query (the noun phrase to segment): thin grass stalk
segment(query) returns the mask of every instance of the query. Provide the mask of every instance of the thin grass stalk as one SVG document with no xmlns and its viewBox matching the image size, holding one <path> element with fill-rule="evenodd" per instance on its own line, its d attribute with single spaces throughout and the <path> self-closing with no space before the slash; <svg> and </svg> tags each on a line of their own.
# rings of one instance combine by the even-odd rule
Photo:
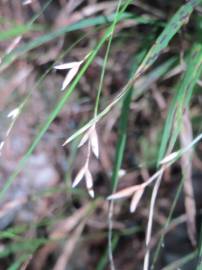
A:
<svg viewBox="0 0 202 270">
<path fill-rule="evenodd" d="M 71 84 L 69 88 L 57 104 L 52 112 L 41 128 L 31 145 L 25 154 L 19 162 L 16 169 L 15 170 L 7 180 L 5 184 L 0 192 L 0 199 L 1 201 L 3 197 L 15 179 L 23 168 L 27 161 L 29 157 L 37 146 L 43 136 L 49 127 L 50 125 L 69 99 L 74 90 L 81 78 L 84 74 L 89 66 L 92 62 L 99 51 L 104 44 L 107 39 L 110 35 L 112 30 L 112 24 L 106 31 L 105 33 L 95 48 L 91 52 L 85 63 Z M 121 15 L 125 10 L 132 0 L 127 0 L 126 2 L 121 9 L 119 13 L 118 18 L 119 19 Z"/>
<path fill-rule="evenodd" d="M 155 252 L 153 258 L 151 266 L 152 269 L 155 269 L 155 266 L 157 262 L 160 252 L 161 247 L 162 247 L 166 231 L 170 223 L 177 203 L 180 195 L 181 194 L 184 182 L 184 178 L 182 178 L 178 186 L 178 188 L 169 212 L 168 217 L 164 226 L 163 225 L 163 230 L 159 241 Z"/>
<path fill-rule="evenodd" d="M 143 270 L 148 270 L 149 268 L 149 261 L 150 255 L 149 244 L 151 239 L 152 229 L 153 219 L 155 203 L 157 196 L 161 181 L 163 173 L 163 171 L 162 169 L 160 176 L 159 174 L 157 181 L 156 179 L 155 185 L 152 192 L 150 207 L 149 214 L 147 229 L 146 236 L 146 251 L 144 259 Z"/>
</svg>

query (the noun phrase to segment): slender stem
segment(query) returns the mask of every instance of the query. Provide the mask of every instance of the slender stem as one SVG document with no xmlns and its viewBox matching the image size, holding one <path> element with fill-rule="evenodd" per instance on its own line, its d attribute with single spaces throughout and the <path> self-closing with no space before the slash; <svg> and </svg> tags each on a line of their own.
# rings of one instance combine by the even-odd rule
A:
<svg viewBox="0 0 202 270">
<path fill-rule="evenodd" d="M 99 85 L 99 86 L 96 98 L 94 113 L 94 117 L 96 117 L 98 113 L 99 104 L 100 102 L 100 98 L 103 86 L 104 78 L 106 69 L 107 61 L 108 63 L 109 54 L 113 37 L 114 32 L 118 19 L 119 10 L 121 5 L 122 0 L 119 0 L 114 21 L 113 22 L 111 32 L 107 46 L 107 47 L 105 55 L 102 69 L 101 74 Z"/>
<path fill-rule="evenodd" d="M 149 259 L 150 255 L 149 244 L 151 237 L 153 221 L 154 210 L 156 198 L 158 193 L 158 189 L 159 189 L 163 173 L 163 169 L 161 172 L 161 173 L 158 178 L 155 184 L 152 194 L 150 206 L 149 216 L 147 228 L 146 239 L 146 248 L 147 248 L 144 259 L 144 263 L 143 270 L 148 270 L 149 268 Z"/>
</svg>

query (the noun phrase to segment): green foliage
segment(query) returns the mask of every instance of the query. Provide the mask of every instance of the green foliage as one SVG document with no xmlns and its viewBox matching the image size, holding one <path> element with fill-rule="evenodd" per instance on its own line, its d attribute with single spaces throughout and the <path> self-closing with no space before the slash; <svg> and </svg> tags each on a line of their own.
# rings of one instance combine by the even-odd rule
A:
<svg viewBox="0 0 202 270">
<path fill-rule="evenodd" d="M 202 70 L 202 48 L 201 44 L 194 44 L 188 58 L 186 71 L 184 74 L 182 79 L 177 87 L 175 95 L 169 107 L 169 110 L 167 114 L 167 117 L 162 137 L 161 145 L 159 150 L 158 163 L 163 158 L 166 152 L 167 147 L 172 150 L 176 142 L 178 136 L 181 129 L 182 122 L 182 118 L 184 110 L 189 109 L 191 97 L 192 97 L 194 88 L 197 82 L 200 77 Z M 167 145 L 169 141 L 169 146 Z"/>
<path fill-rule="evenodd" d="M 65 142 L 69 143 L 83 135 L 92 125 L 96 124 L 116 106 L 120 105 L 120 112 L 118 128 L 118 134 L 111 180 L 111 192 L 115 192 L 119 182 L 119 174 L 124 158 L 128 134 L 128 126 L 130 115 L 130 107 L 133 102 L 144 96 L 152 83 L 159 81 L 178 64 L 178 55 L 172 56 L 168 59 L 156 63 L 157 58 L 169 48 L 169 44 L 177 33 L 187 24 L 193 11 L 197 5 L 201 4 L 202 0 L 192 0 L 182 5 L 167 23 L 158 21 L 152 17 L 138 16 L 127 11 L 128 6 L 134 1 L 127 0 L 110 15 L 85 18 L 78 22 L 61 28 L 44 33 L 46 27 L 36 24 L 36 19 L 41 13 L 36 15 L 28 24 L 12 26 L 7 30 L 0 33 L 0 41 L 8 41 L 12 38 L 36 31 L 43 31 L 40 36 L 27 42 L 15 49 L 11 53 L 3 55 L 0 67 L 1 71 L 7 68 L 16 60 L 26 56 L 33 50 L 66 34 L 87 29 L 93 26 L 97 29 L 104 29 L 100 38 L 93 49 L 89 49 L 89 53 L 76 76 L 54 107 L 46 120 L 41 125 L 32 143 L 0 191 L 0 202 L 4 199 L 6 193 L 24 167 L 29 158 L 35 150 L 52 123 L 70 99 L 80 81 L 103 47 L 107 47 L 103 63 L 94 111 L 92 119 L 74 132 Z M 165 156 L 173 151 L 181 130 L 184 110 L 189 110 L 193 96 L 201 91 L 196 86 L 201 77 L 202 67 L 202 47 L 199 34 L 202 25 L 201 18 L 197 18 L 196 38 L 193 43 L 192 47 L 187 49 L 185 58 L 186 68 L 173 92 L 168 93 L 173 97 L 166 113 L 166 118 L 162 134 L 158 126 L 155 130 L 155 140 L 151 142 L 144 135 L 138 141 L 144 165 L 148 168 L 155 168 Z M 107 105 L 101 110 L 102 100 L 101 96 L 113 39 L 117 28 L 126 21 L 152 26 L 163 25 L 163 32 L 156 38 L 151 34 L 152 43 L 150 47 L 144 43 L 145 37 L 138 51 L 134 56 L 129 80 L 113 99 L 107 101 Z M 24 262 L 41 246 L 46 244 L 50 241 L 42 238 L 30 239 L 22 239 L 22 235 L 27 227 L 16 227 L 0 232 L 0 239 L 14 241 L 0 252 L 0 259 L 16 253 L 19 254 L 18 259 L 10 266 L 10 270 L 19 269 Z M 163 269 L 174 269 L 181 266 L 196 257 L 197 251 L 200 259 L 202 251 L 202 240 L 197 250 Z M 115 233 L 112 239 L 112 250 L 117 247 L 121 236 L 138 232 L 136 225 L 132 230 Z M 170 224 L 173 213 L 183 185 L 183 179 L 179 186 L 167 220 L 164 229 Z M 97 270 L 104 269 L 107 263 L 107 249 L 97 266 Z M 162 234 L 155 253 L 153 262 L 154 266 L 159 256 L 159 251 L 165 235 Z M 69 163 L 70 168 L 74 161 L 78 142 L 77 140 L 71 149 L 71 159 Z M 201 117 L 194 117 L 192 121 L 197 130 L 201 130 Z M 68 182 L 72 172 L 71 167 L 66 176 L 66 192 L 72 192 Z M 144 81 L 139 89 L 134 87 L 135 83 L 144 75 Z M 32 90 L 22 103 L 22 114 L 30 97 Z M 41 83 L 52 67 L 51 67 L 37 80 L 37 85 Z M 62 190 L 54 188 L 46 194 L 55 194 Z M 73 191 L 78 197 L 84 194 L 80 190 Z M 86 38 L 85 33 L 72 47 Z M 48 1 L 41 12 L 45 10 L 52 1 Z M 202 138 L 199 136 L 197 141 L 192 142 L 191 147 Z M 56 61 L 62 58 L 68 52 L 64 52 Z M 36 194 L 36 199 L 45 194 Z M 1 22 L 5 19 L 1 17 Z M 197 270 L 201 269 L 199 265 Z"/>
</svg>

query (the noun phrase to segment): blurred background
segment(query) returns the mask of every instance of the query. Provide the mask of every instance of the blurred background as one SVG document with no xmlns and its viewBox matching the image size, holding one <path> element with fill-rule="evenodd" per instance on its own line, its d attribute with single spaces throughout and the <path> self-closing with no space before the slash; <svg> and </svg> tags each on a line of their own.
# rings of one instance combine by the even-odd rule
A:
<svg viewBox="0 0 202 270">
<path fill-rule="evenodd" d="M 91 155 L 89 166 L 93 177 L 95 197 L 90 199 L 83 180 L 76 188 L 72 190 L 72 182 L 86 160 L 87 145 L 78 148 L 79 138 L 62 147 L 63 142 L 92 118 L 107 46 L 103 46 L 77 85 L 69 100 L 55 116 L 53 121 L 45 133 L 28 153 L 29 147 L 53 114 L 54 110 L 64 94 L 60 89 L 68 70 L 55 70 L 54 66 L 59 64 L 80 61 L 98 44 L 108 26 L 112 23 L 119 1 L 86 0 L 23 0 L 0 0 L 0 139 L 1 143 L 0 172 L 0 269 L 14 269 L 95 270 L 110 269 L 108 258 L 108 227 L 109 203 L 106 199 L 112 192 L 111 180 L 116 153 L 121 107 L 119 102 L 96 126 L 100 153 L 99 160 Z M 202 6 L 198 5 L 191 16 L 152 66 L 132 85 L 133 91 L 127 125 L 127 140 L 117 189 L 121 190 L 144 182 L 156 171 L 156 163 L 166 117 L 177 86 L 187 67 L 187 56 L 194 42 L 201 42 L 202 15 Z M 198 142 L 192 157 L 191 186 L 194 196 L 188 206 L 196 205 L 195 221 L 190 217 L 184 206 L 185 200 L 182 179 L 182 160 L 177 162 L 165 171 L 158 195 L 153 218 L 153 230 L 150 244 L 152 269 L 196 269 L 197 260 L 196 245 L 200 237 L 202 197 L 202 143 Z M 126 84 L 145 54 L 153 44 L 170 19 L 186 1 L 146 0 L 142 1 L 131 1 L 115 29 L 107 63 L 99 107 L 100 112 L 108 105 Z M 145 235 L 153 186 L 151 185 L 145 191 L 134 214 L 130 212 L 130 198 L 115 201 L 113 212 L 113 226 L 112 247 L 116 269 L 131 270 L 142 269 L 145 252 Z M 202 132 L 202 94 L 201 87 L 202 83 L 199 78 L 196 84 L 189 109 L 188 123 L 184 132 L 194 138 Z M 188 221 L 195 222 L 196 230 L 191 242 Z M 16 107 L 20 114 L 14 115 Z M 179 141 L 175 150 L 180 148 Z M 14 113 L 8 118 L 10 112 Z"/>
</svg>

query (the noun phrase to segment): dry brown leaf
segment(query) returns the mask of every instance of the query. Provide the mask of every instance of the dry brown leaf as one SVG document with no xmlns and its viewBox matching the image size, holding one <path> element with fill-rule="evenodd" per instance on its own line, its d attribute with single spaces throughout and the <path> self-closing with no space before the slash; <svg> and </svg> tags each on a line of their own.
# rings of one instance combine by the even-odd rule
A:
<svg viewBox="0 0 202 270">
<path fill-rule="evenodd" d="M 184 193 L 185 207 L 187 215 L 187 224 L 188 234 L 192 244 L 194 247 L 196 244 L 196 225 L 195 221 L 196 213 L 196 207 L 195 203 L 193 186 L 192 181 L 192 150 L 188 150 L 181 158 L 181 166 L 183 174 L 184 180 Z M 186 148 L 193 140 L 192 129 L 191 120 L 190 122 L 188 111 L 185 111 L 184 115 L 183 116 L 183 126 L 180 135 L 180 140 L 181 146 L 182 148 Z"/>
</svg>

